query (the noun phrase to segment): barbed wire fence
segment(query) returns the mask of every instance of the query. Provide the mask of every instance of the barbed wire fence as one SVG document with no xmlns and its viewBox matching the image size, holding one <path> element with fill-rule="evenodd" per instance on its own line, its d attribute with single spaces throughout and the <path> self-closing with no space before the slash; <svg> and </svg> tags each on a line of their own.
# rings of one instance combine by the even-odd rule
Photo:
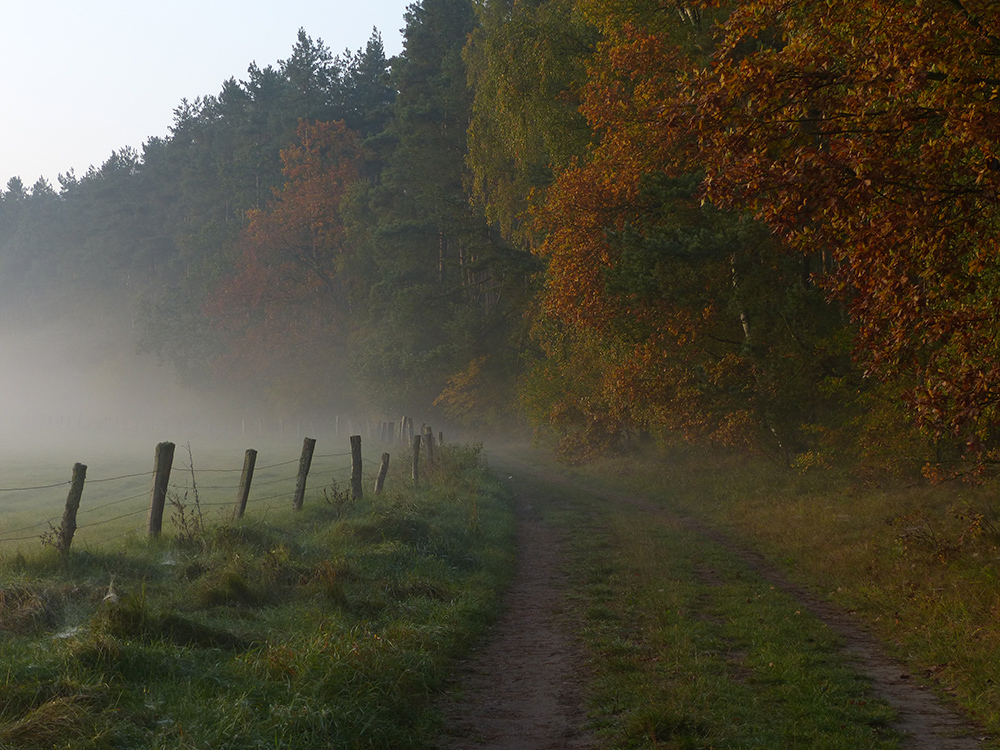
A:
<svg viewBox="0 0 1000 750">
<path fill-rule="evenodd" d="M 198 467 L 189 444 L 178 454 L 173 443 L 158 444 L 153 470 L 86 479 L 86 465 L 74 465 L 74 479 L 0 488 L 0 508 L 5 497 L 26 493 L 55 502 L 61 491 L 69 493 L 63 513 L 27 523 L 16 523 L 7 529 L 3 523 L 4 513 L 0 510 L 0 550 L 34 540 L 52 545 L 67 553 L 76 531 L 87 530 L 87 544 L 100 545 L 133 535 L 159 536 L 160 528 L 152 520 L 158 512 L 161 521 L 165 502 L 184 513 L 185 509 L 216 512 L 219 525 L 241 518 L 243 511 L 261 513 L 290 504 L 300 510 L 306 486 L 314 499 L 320 492 L 326 497 L 347 493 L 357 500 L 365 484 L 379 493 L 390 453 L 384 452 L 377 456 L 370 451 L 398 447 L 405 453 L 416 448 L 412 419 L 405 417 L 398 422 L 382 422 L 368 432 L 372 447 L 367 454 L 362 449 L 361 435 L 351 437 L 351 451 L 316 453 L 316 439 L 305 438 L 300 457 L 258 466 L 246 460 L 242 468 Z M 81 495 L 99 485 L 101 498 L 94 506 L 82 501 Z M 429 441 L 428 460 L 433 461 L 433 432 L 424 426 L 417 440 Z M 169 445 L 170 461 L 164 466 L 159 463 L 159 450 Z M 106 527 L 110 534 L 95 537 L 95 532 Z M 157 495 L 158 480 L 164 491 Z M 81 471 L 78 489 L 74 481 Z M 414 462 L 413 481 L 418 477 Z M 239 507 L 242 493 L 244 508 Z"/>
</svg>

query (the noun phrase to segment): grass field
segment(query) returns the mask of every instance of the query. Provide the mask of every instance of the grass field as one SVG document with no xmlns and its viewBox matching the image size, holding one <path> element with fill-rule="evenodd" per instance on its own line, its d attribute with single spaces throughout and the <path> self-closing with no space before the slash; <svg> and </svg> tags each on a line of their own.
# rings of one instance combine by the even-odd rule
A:
<svg viewBox="0 0 1000 750">
<path fill-rule="evenodd" d="M 343 493 L 349 456 L 319 444 L 303 512 L 290 510 L 299 445 L 261 454 L 258 488 L 242 523 L 229 520 L 243 449 L 191 449 L 204 523 L 192 524 L 189 456 L 179 445 L 172 492 L 187 503 L 185 524 L 165 522 L 164 537 L 151 541 L 143 534 L 149 475 L 130 476 L 140 459 L 93 465 L 91 476 L 135 483 L 137 516 L 122 532 L 110 521 L 93 528 L 118 534 L 104 541 L 83 537 L 66 560 L 34 538 L 23 548 L 2 541 L 10 523 L 33 522 L 38 506 L 15 493 L 0 517 L 0 748 L 432 748 L 441 729 L 434 704 L 454 661 L 497 615 L 500 594 L 513 571 L 513 525 L 507 484 L 488 471 L 478 448 L 451 446 L 418 488 L 410 483 L 406 459 L 395 459 L 385 495 L 354 503 Z M 960 705 L 993 736 L 1000 727 L 997 616 L 1000 612 L 1000 524 L 991 485 L 866 484 L 833 469 L 802 472 L 739 456 L 649 448 L 582 467 L 558 465 L 536 450 L 524 453 L 536 474 L 515 477 L 549 521 L 564 531 L 569 623 L 586 643 L 592 678 L 589 693 L 593 727 L 607 748 L 897 747 L 891 712 L 839 652 L 838 639 L 795 600 L 767 583 L 745 562 L 678 519 L 692 518 L 720 529 L 744 546 L 759 550 L 792 579 L 861 616 L 928 687 Z M 8 462 L 11 481 L 33 481 L 28 459 Z M 115 503 L 114 495 L 99 496 L 96 481 L 85 489 L 83 507 Z M 50 500 L 57 518 L 65 497 L 64 486 Z M 625 495 L 643 502 L 614 502 Z"/>
<path fill-rule="evenodd" d="M 0 468 L 0 555 L 29 551 L 38 546 L 40 537 L 53 525 L 58 526 L 64 510 L 74 462 L 87 464 L 87 479 L 80 508 L 74 545 L 82 549 L 97 549 L 106 543 L 116 544 L 129 536 L 143 536 L 146 531 L 155 444 L 127 444 L 113 448 L 78 448 L 5 450 Z M 180 503 L 193 512 L 196 498 L 203 516 L 212 525 L 231 519 L 247 446 L 239 442 L 214 440 L 176 445 L 168 498 L 175 500 L 165 511 L 164 534 L 175 532 L 171 519 Z M 293 440 L 254 442 L 258 457 L 247 514 L 268 513 L 288 505 L 294 490 L 302 442 Z M 323 491 L 348 484 L 352 464 L 348 439 L 319 440 L 313 459 L 306 502 L 323 502 Z M 370 488 L 383 446 L 364 447 L 365 485 Z"/>
<path fill-rule="evenodd" d="M 384 495 L 355 502 L 333 488 L 309 495 L 303 511 L 294 513 L 286 501 L 234 523 L 212 523 L 149 541 L 141 533 L 101 544 L 75 546 L 66 560 L 37 544 L 29 553 L 3 555 L 0 573 L 0 748 L 239 748 L 424 747 L 439 731 L 431 699 L 444 683 L 452 662 L 497 614 L 499 592 L 512 571 L 513 528 L 505 488 L 484 470 L 478 449 L 455 446 L 439 452 L 438 463 L 415 488 L 398 460 Z"/>
</svg>

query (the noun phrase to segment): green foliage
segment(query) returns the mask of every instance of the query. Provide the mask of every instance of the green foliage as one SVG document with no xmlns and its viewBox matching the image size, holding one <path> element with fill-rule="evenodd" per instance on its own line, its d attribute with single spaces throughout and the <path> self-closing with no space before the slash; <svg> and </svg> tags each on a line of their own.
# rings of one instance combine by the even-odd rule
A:
<svg viewBox="0 0 1000 750">
<path fill-rule="evenodd" d="M 636 432 L 747 447 L 808 469 L 846 458 L 888 466 L 894 453 L 943 464 L 970 449 L 982 457 L 994 438 L 991 358 L 994 354 L 990 213 L 970 210 L 993 195 L 987 121 L 973 114 L 988 85 L 948 77 L 936 60 L 988 59 L 962 43 L 943 46 L 896 23 L 882 29 L 884 45 L 851 31 L 868 16 L 820 12 L 805 2 L 772 14 L 772 1 L 665 5 L 650 0 L 422 0 L 406 10 L 403 53 L 388 61 L 377 31 L 359 51 L 338 56 L 300 29 L 287 58 L 223 82 L 218 93 L 178 103 L 169 135 L 113 152 L 101 166 L 30 186 L 14 177 L 0 194 L 0 286 L 6 311 L 108 303 L 106 314 L 126 319 L 140 349 L 175 367 L 187 384 L 251 390 L 270 407 L 331 408 L 338 397 L 380 411 L 439 411 L 457 423 L 482 427 L 519 421 L 523 411 L 561 440 L 564 455 L 579 458 L 625 442 Z M 301 132 L 332 127 L 341 122 L 356 150 L 351 180 L 320 175 L 307 182 L 281 161 L 302 147 Z M 951 38 L 988 38 L 973 17 L 952 8 L 940 21 Z M 886 117 L 886 133 L 907 133 L 899 150 L 865 127 L 840 131 L 840 111 L 859 122 Z M 295 233 L 261 231 L 279 206 L 295 204 Z M 892 80 L 875 74 L 885 44 L 898 51 Z M 903 179 L 870 168 L 887 151 Z M 934 117 L 912 120 L 911 102 L 922 96 Z M 917 435 L 907 413 L 919 414 L 934 440 Z M 865 39 L 865 58 L 852 58 L 850 39 Z M 860 205 L 884 217 L 878 233 L 867 231 L 872 217 Z M 869 111 L 865 90 L 885 99 L 885 106 Z M 915 72 L 899 60 L 912 58 L 934 73 Z M 786 78 L 780 60 L 808 74 Z M 784 47 L 774 40 L 781 24 L 789 24 Z M 905 10 L 919 20 L 928 11 L 921 4 Z"/>
<path fill-rule="evenodd" d="M 239 259 L 234 248 L 250 212 L 263 207 L 283 181 L 280 152 L 291 144 L 300 121 L 347 119 L 366 137 L 383 130 L 394 93 L 388 81 L 388 65 L 377 32 L 360 52 L 334 58 L 324 44 L 301 30 L 288 58 L 273 66 L 250 65 L 244 80 L 226 80 L 218 93 L 179 103 L 169 135 L 149 139 L 140 151 L 128 148 L 113 152 L 105 163 L 78 177 L 71 172 L 61 177 L 58 194 L 47 183 L 28 188 L 15 179 L 0 196 L 0 279 L 6 306 L 36 303 L 42 295 L 75 304 L 93 304 L 93 299 L 115 299 L 119 314 L 135 322 L 142 349 L 177 367 L 188 382 L 203 384 L 210 378 L 208 363 L 219 353 L 221 340 L 202 311 L 208 294 Z"/>
<path fill-rule="evenodd" d="M 14 179 L 0 197 L 0 284 L 10 305 L 38 299 L 39 291 L 89 304 L 91 296 L 111 300 L 137 333 L 139 348 L 175 368 L 187 384 L 208 387 L 223 378 L 277 405 L 304 403 L 321 408 L 316 398 L 363 397 L 380 409 L 429 409 L 451 380 L 479 360 L 486 388 L 477 403 L 511 401 L 525 330 L 523 315 L 533 292 L 529 277 L 539 266 L 528 254 L 509 245 L 467 201 L 464 184 L 467 131 L 472 98 L 461 51 L 476 20 L 469 0 L 428 0 L 407 10 L 405 53 L 388 61 L 378 32 L 359 51 L 334 57 L 321 41 L 300 30 L 288 57 L 269 66 L 249 65 L 245 78 L 224 81 L 218 93 L 179 103 L 169 135 L 150 139 L 139 152 L 125 148 L 82 176 L 65 175 L 58 193 L 45 183 L 30 188 Z M 255 266 L 245 255 L 251 218 L 271 211 L 299 180 L 283 171 L 282 155 L 296 149 L 299 123 L 343 122 L 365 150 L 342 210 L 347 241 L 337 243 L 334 269 L 328 252 L 310 268 L 316 246 L 267 237 L 271 254 Z M 329 228 L 329 216 L 301 210 L 321 235 Z M 224 294 L 255 271 L 268 282 Z M 263 341 L 243 360 L 233 354 L 234 343 Z M 309 284 L 317 277 L 329 292 L 321 305 Z M 454 413 L 460 420 L 475 421 L 481 413 L 467 408 Z M 310 206 L 322 205 L 321 181 L 315 181 Z M 269 306 L 254 305 L 262 290 L 270 290 Z M 298 279 L 298 291 L 289 294 L 288 273 Z"/>
<path fill-rule="evenodd" d="M 472 96 L 466 85 L 466 72 L 461 51 L 476 20 L 469 0 L 426 0 L 407 11 L 405 55 L 393 62 L 392 79 L 398 92 L 391 122 L 376 147 L 378 160 L 385 165 L 376 184 L 355 196 L 353 237 L 365 259 L 371 292 L 365 306 L 365 321 L 351 345 L 358 361 L 358 383 L 381 408 L 409 408 L 407 404 L 432 404 L 457 374 L 467 371 L 471 363 L 489 354 L 484 370 L 494 383 L 504 380 L 509 395 L 518 369 L 518 347 L 525 334 L 521 317 L 532 293 L 528 278 L 537 266 L 529 255 L 503 241 L 480 212 L 469 205 L 464 186 L 468 126 Z M 455 415 L 469 422 L 484 417 L 479 410 Z"/>
<path fill-rule="evenodd" d="M 508 237 L 524 240 L 530 235 L 527 213 L 553 179 L 553 169 L 567 166 L 572 159 L 583 154 L 592 134 L 578 108 L 577 88 L 585 78 L 585 63 L 599 36 L 595 28 L 587 23 L 576 2 L 565 0 L 513 4 L 504 0 L 490 0 L 475 4 L 478 22 L 465 50 L 470 88 L 474 93 L 469 126 L 468 162 L 471 172 L 471 194 L 484 207 L 486 216 Z"/>
</svg>

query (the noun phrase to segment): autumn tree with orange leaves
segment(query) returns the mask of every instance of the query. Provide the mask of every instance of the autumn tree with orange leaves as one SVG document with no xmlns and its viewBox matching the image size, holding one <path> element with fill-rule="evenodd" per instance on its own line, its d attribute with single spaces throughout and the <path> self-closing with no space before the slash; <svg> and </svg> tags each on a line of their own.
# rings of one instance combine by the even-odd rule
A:
<svg viewBox="0 0 1000 750">
<path fill-rule="evenodd" d="M 664 117 L 665 105 L 684 96 L 684 72 L 711 53 L 711 38 L 693 18 L 646 30 L 612 15 L 601 24 L 603 40 L 589 63 L 582 109 L 595 134 L 591 149 L 568 168 L 559 171 L 542 208 L 535 213 L 534 227 L 544 238 L 537 251 L 549 261 L 535 336 L 546 353 L 529 378 L 525 393 L 535 418 L 560 430 L 566 455 L 582 455 L 616 441 L 629 429 L 670 430 L 697 440 L 762 448 L 787 456 L 802 449 L 802 426 L 827 407 L 818 386 L 826 379 L 843 377 L 849 368 L 839 336 L 839 321 L 802 269 L 801 259 L 784 254 L 764 226 L 736 212 L 721 211 L 700 201 L 698 165 L 686 157 L 688 134 Z"/>
<path fill-rule="evenodd" d="M 251 213 L 233 265 L 236 272 L 224 279 L 207 305 L 207 312 L 225 332 L 230 347 L 218 364 L 231 373 L 258 379 L 285 392 L 306 394 L 318 385 L 334 384 L 343 389 L 344 369 L 338 369 L 337 353 L 343 349 L 349 332 L 357 278 L 352 268 L 352 253 L 346 239 L 342 210 L 343 201 L 358 177 L 362 151 L 358 136 L 340 123 L 301 123 L 298 129 L 296 143 L 282 152 L 284 182 L 265 209 Z"/>
<path fill-rule="evenodd" d="M 959 436 L 975 454 L 995 450 L 1000 398 L 1000 303 L 997 190 L 1000 171 L 1000 13 L 994 4 L 977 0 L 917 0 L 888 4 L 874 0 L 802 1 L 760 0 L 740 3 L 719 29 L 718 48 L 709 64 L 683 76 L 686 95 L 669 101 L 665 117 L 689 123 L 697 154 L 706 171 L 704 194 L 719 205 L 749 208 L 797 252 L 827 259 L 824 286 L 847 304 L 857 328 L 856 355 L 869 375 L 901 385 L 913 413 L 935 436 Z"/>
<path fill-rule="evenodd" d="M 872 0 L 622 3 L 611 0 L 579 0 L 571 12 L 596 28 L 600 41 L 586 61 L 585 77 L 560 96 L 578 97 L 593 136 L 571 164 L 558 165 L 531 224 L 549 266 L 536 332 L 546 354 L 526 392 L 536 418 L 612 438 L 630 428 L 660 426 L 727 440 L 774 441 L 793 451 L 809 449 L 810 437 L 834 425 L 846 434 L 862 425 L 876 434 L 876 418 L 898 425 L 904 411 L 934 439 L 989 458 L 1000 413 L 1000 359 L 996 214 L 1000 132 L 1000 11 L 980 0 L 910 0 L 889 5 Z M 697 181 L 684 197 L 677 189 L 685 180 Z"/>
</svg>

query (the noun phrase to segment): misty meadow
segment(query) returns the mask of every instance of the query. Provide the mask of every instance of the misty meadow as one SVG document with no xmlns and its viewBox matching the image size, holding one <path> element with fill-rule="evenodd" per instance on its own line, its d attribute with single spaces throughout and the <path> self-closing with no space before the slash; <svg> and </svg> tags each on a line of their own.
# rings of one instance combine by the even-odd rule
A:
<svg viewBox="0 0 1000 750">
<path fill-rule="evenodd" d="M 1000 512 L 992 495 L 1000 446 L 1000 286 L 997 271 L 1000 10 L 978 0 L 677 2 L 418 0 L 405 13 L 403 53 L 387 59 L 378 31 L 358 51 L 336 54 L 303 28 L 285 58 L 220 83 L 219 91 L 177 103 L 169 133 L 52 183 L 12 178 L 0 192 L 0 642 L 7 669 L 0 706 L 0 747 L 433 747 L 452 730 L 439 699 L 455 687 L 457 664 L 500 617 L 505 590 L 517 591 L 532 544 L 559 554 L 539 568 L 567 633 L 565 669 L 551 684 L 580 683 L 574 739 L 582 747 L 899 746 L 908 731 L 905 701 L 855 667 L 806 600 L 815 596 L 862 620 L 894 658 L 960 711 L 958 736 L 1000 728 L 999 633 Z M 164 537 L 146 538 L 140 517 L 68 551 L 51 542 L 74 461 L 125 487 L 85 490 L 85 503 L 143 514 L 154 445 L 167 439 L 187 448 Z M 321 463 L 303 511 L 278 490 L 244 520 L 230 510 L 244 449 L 256 446 L 276 483 L 306 436 L 319 437 Z M 369 468 L 392 452 L 386 497 L 345 490 L 348 436 L 362 433 Z M 409 414 L 418 421 L 415 443 L 378 428 Z M 421 422 L 451 438 L 421 457 Z M 195 464 L 234 479 L 196 480 Z"/>
</svg>

